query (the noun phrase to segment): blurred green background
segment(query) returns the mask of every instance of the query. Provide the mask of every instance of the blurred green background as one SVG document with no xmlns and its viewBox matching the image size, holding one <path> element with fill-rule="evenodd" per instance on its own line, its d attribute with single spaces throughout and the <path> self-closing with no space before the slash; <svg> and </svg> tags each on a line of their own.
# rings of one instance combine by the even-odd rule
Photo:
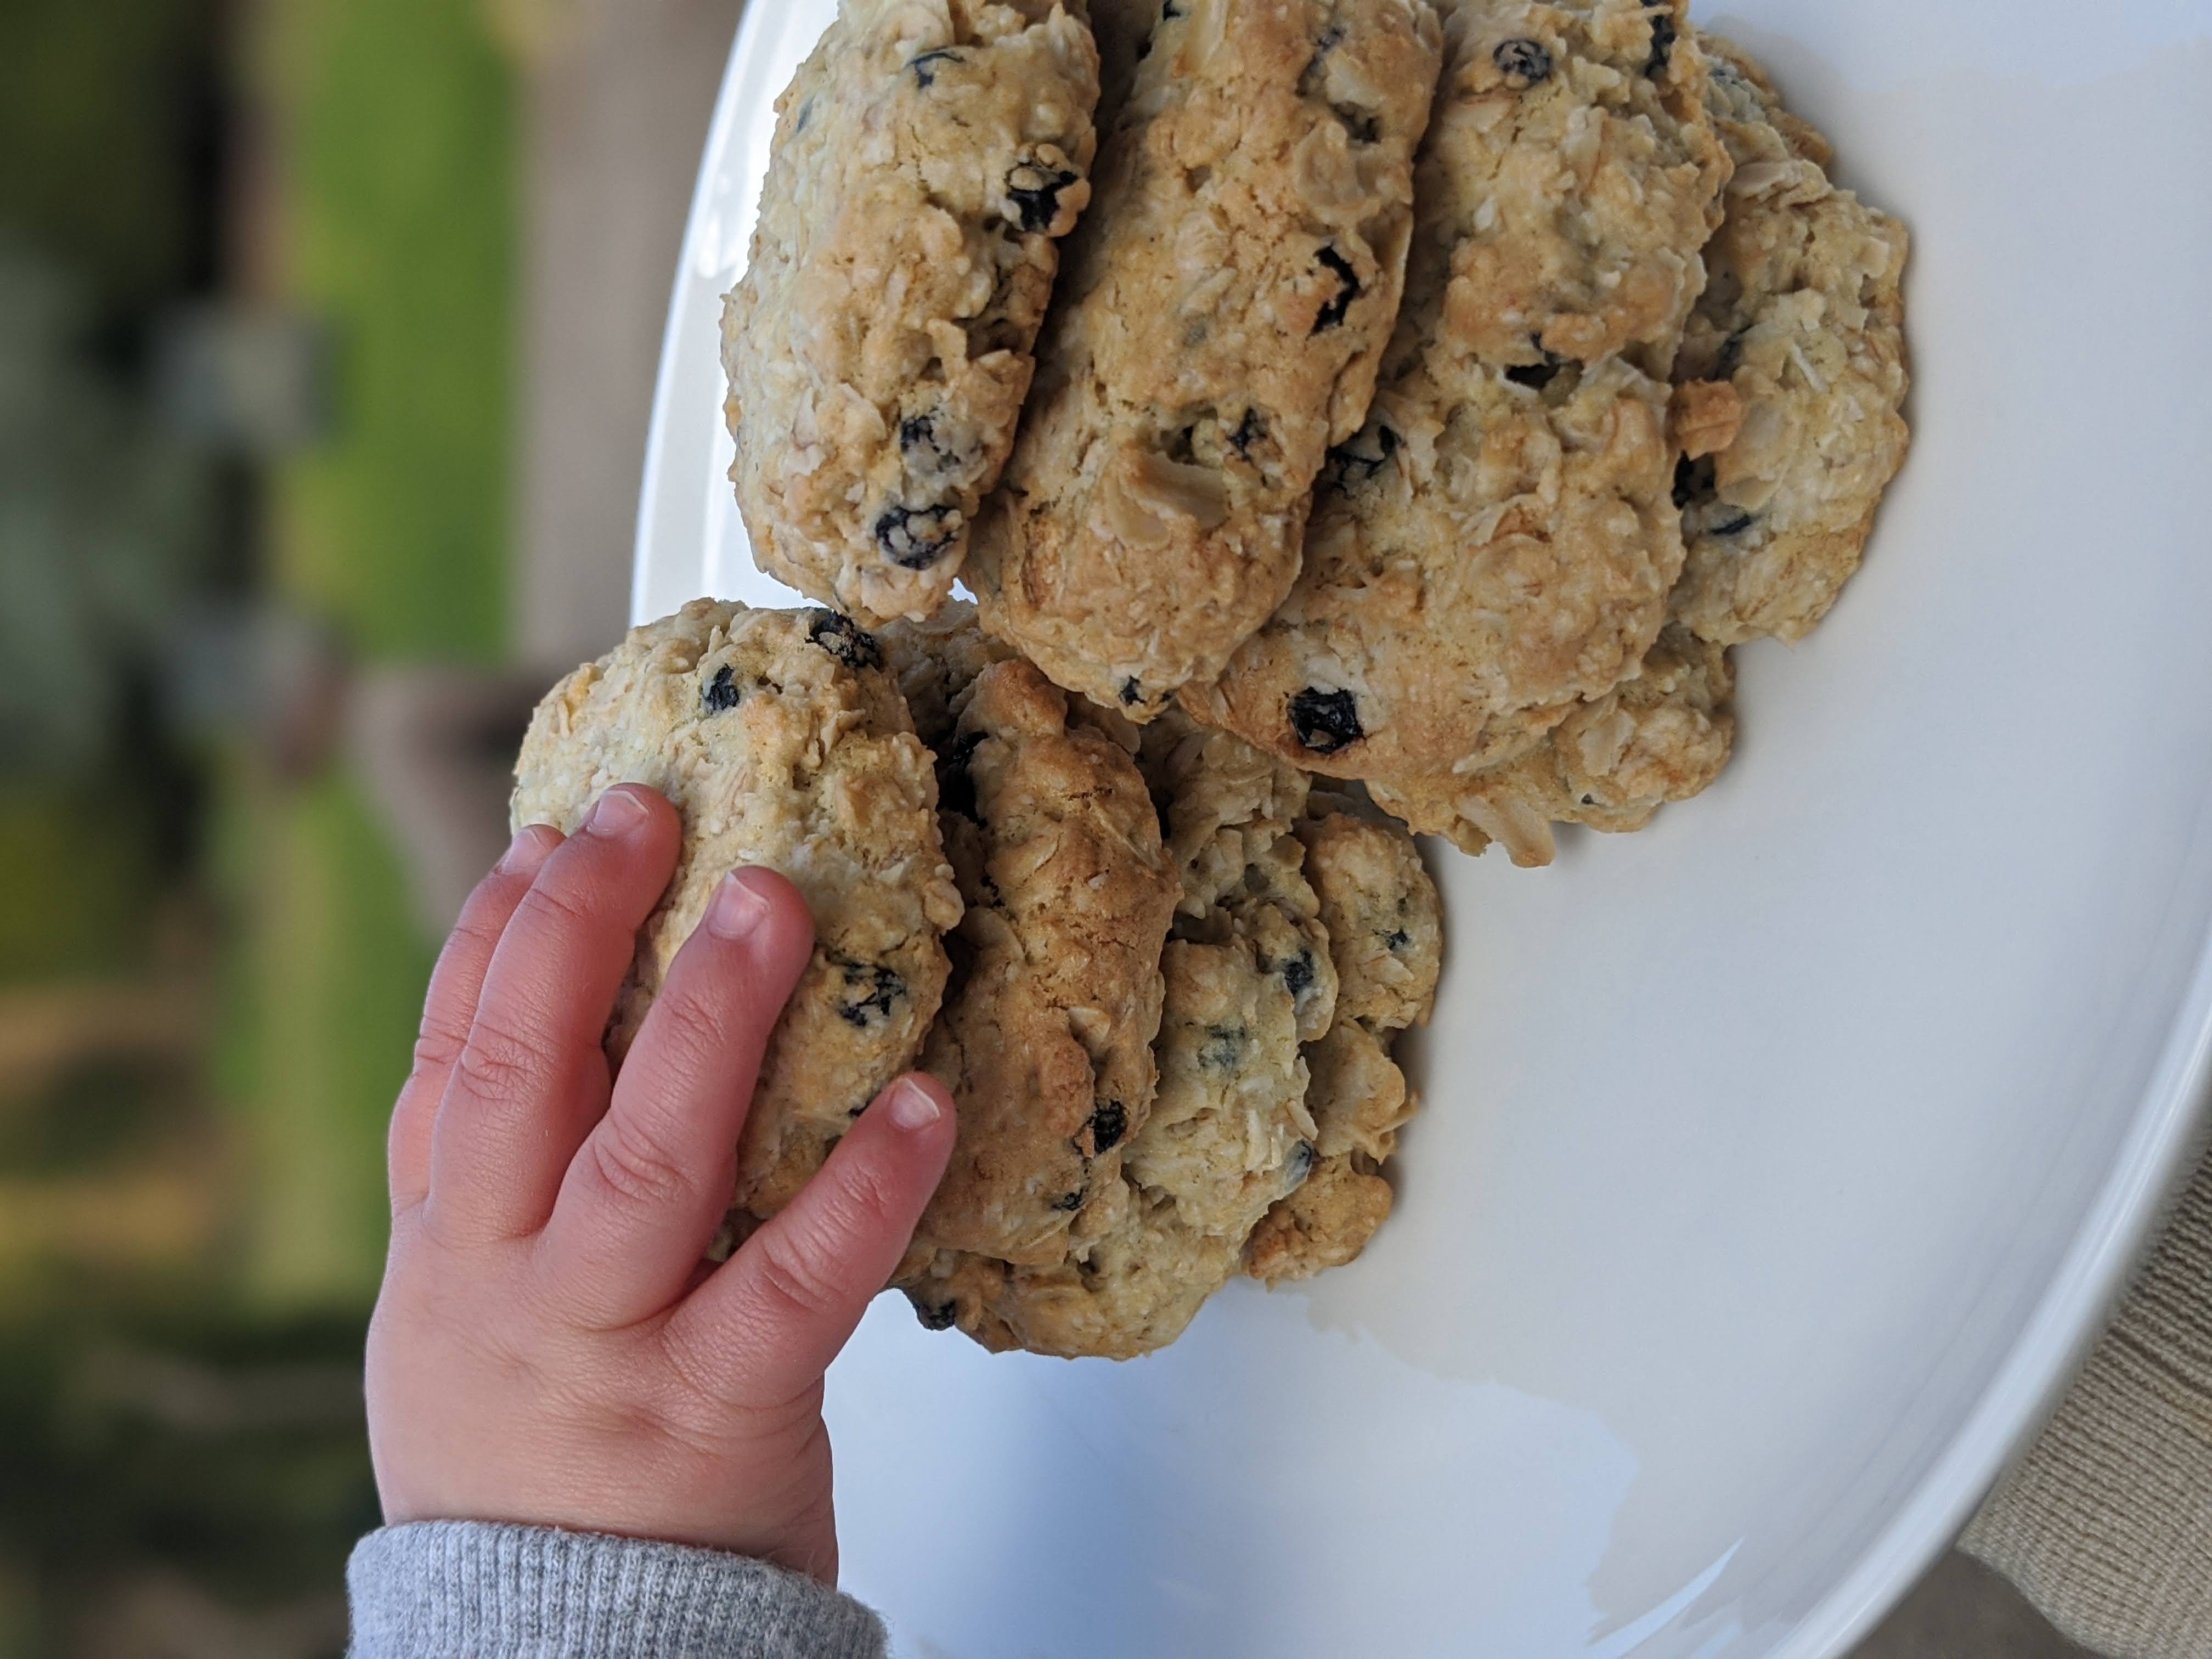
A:
<svg viewBox="0 0 2212 1659">
<path fill-rule="evenodd" d="M 343 1650 L 344 1555 L 378 1517 L 363 1428 L 358 1359 L 386 1242 L 382 1141 L 437 944 L 470 885 L 503 846 L 507 771 L 531 704 L 556 675 L 612 643 L 625 618 L 629 542 L 660 330 L 693 174 L 742 0 L 5 0 L 0 6 L 0 1659 L 304 1659 Z"/>
<path fill-rule="evenodd" d="M 9 0 L 0 10 L 0 1655 L 337 1652 L 343 1554 L 377 1516 L 361 1424 L 356 1356 L 384 1246 L 381 1139 L 433 956 L 400 857 L 349 751 L 349 688 L 392 665 L 493 668 L 507 660 L 517 259 L 517 65 L 482 11 L 453 0 L 309 0 L 251 6 L 196 0 Z"/>
</svg>

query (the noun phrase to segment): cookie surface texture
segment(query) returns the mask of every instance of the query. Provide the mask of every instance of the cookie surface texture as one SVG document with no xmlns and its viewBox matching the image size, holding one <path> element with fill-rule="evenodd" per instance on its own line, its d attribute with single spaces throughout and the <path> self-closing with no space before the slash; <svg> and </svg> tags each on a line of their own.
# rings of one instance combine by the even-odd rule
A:
<svg viewBox="0 0 2212 1659">
<path fill-rule="evenodd" d="M 1426 120 L 1439 60 L 1439 30 L 1427 0 L 1176 0 L 1161 12 L 1127 68 L 1131 88 L 1101 147 L 1093 204 L 1070 246 L 1060 296 L 1039 345 L 1036 384 L 1002 488 L 985 505 L 967 568 L 988 629 L 1018 647 L 1058 683 L 1141 720 L 1156 714 L 1185 681 L 1214 676 L 1231 649 L 1277 606 L 1296 574 L 1310 488 L 1328 448 L 1359 429 L 1397 309 L 1412 217 L 1412 154 Z"/>
<path fill-rule="evenodd" d="M 987 665 L 1015 658 L 1014 651 L 981 632 L 971 602 L 952 599 L 930 617 L 918 621 L 898 619 L 873 630 L 889 670 L 896 680 L 919 736 L 933 754 L 941 751 L 950 740 L 971 687 Z"/>
<path fill-rule="evenodd" d="M 912 1063 L 938 1011 L 949 967 L 940 937 L 960 921 L 962 904 L 938 830 L 936 776 L 872 636 L 829 611 L 768 611 L 702 600 L 659 622 L 634 629 L 617 651 L 565 678 L 539 705 L 521 750 L 511 816 L 516 828 L 544 822 L 571 833 L 603 791 L 623 781 L 647 784 L 668 797 L 684 824 L 679 863 L 667 891 L 643 928 L 606 1037 L 617 1064 L 723 875 L 740 865 L 775 867 L 797 884 L 815 919 L 817 945 L 766 1053 L 740 1149 L 736 1211 L 757 1218 L 786 1203 L 872 1096 Z"/>
<path fill-rule="evenodd" d="M 1002 469 L 1034 368 L 1032 348 L 1054 283 L 1059 246 L 1089 201 L 1098 61 L 1081 12 L 1042 0 L 843 0 L 837 17 L 783 94 L 747 271 L 726 301 L 723 331 L 729 422 L 738 446 L 732 477 L 759 568 L 775 578 L 867 621 L 927 614 L 944 600 L 959 571 L 978 504 Z"/>
</svg>

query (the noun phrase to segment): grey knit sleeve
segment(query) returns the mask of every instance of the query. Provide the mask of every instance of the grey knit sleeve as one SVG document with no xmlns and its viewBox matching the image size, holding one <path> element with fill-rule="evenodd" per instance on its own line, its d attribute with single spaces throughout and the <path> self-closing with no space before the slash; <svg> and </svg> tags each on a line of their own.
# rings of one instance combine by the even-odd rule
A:
<svg viewBox="0 0 2212 1659">
<path fill-rule="evenodd" d="M 350 1659 L 884 1659 L 884 1627 L 870 1609 L 808 1577 L 747 1558 L 651 1541 L 505 1524 L 440 1522 L 386 1528 L 367 1535 L 354 1550 L 346 1571 L 352 1618 Z"/>
</svg>

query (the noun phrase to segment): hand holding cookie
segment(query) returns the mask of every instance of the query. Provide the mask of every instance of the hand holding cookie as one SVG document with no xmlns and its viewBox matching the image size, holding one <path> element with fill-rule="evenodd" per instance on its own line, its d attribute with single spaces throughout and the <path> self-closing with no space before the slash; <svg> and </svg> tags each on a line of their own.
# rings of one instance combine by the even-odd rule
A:
<svg viewBox="0 0 2212 1659">
<path fill-rule="evenodd" d="M 741 1131 L 770 1035 L 812 955 L 814 932 L 800 894 L 781 875 L 743 868 L 721 879 L 612 1079 L 603 1038 L 644 924 L 667 890 L 680 847 L 678 815 L 657 793 L 627 785 L 607 791 L 573 836 L 528 827 L 471 898 L 435 972 L 415 1066 L 393 1114 L 390 1149 L 394 1242 L 368 1348 L 368 1402 L 378 1484 L 387 1521 L 480 1518 L 667 1540 L 753 1555 L 834 1583 L 836 1568 L 829 1445 L 820 1413 L 823 1372 L 896 1267 L 951 1152 L 955 1121 L 942 1085 L 915 1075 L 898 1079 L 856 1118 L 817 1173 L 720 1267 L 702 1265 L 730 1199 Z"/>
</svg>

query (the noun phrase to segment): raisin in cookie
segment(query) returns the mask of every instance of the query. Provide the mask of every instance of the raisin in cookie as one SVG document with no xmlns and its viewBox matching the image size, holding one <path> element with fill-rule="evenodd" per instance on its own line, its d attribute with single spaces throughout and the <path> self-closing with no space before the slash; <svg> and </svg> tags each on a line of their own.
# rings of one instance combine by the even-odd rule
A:
<svg viewBox="0 0 2212 1659">
<path fill-rule="evenodd" d="M 1306 851 L 1305 872 L 1317 896 L 1339 984 L 1334 1018 L 1327 1034 L 1305 1049 L 1310 1074 L 1307 1106 L 1315 1127 L 1315 1164 L 1305 1182 L 1272 1206 L 1248 1239 L 1243 1270 L 1268 1283 L 1304 1279 L 1354 1260 L 1390 1212 L 1395 1198 L 1379 1169 L 1395 1152 L 1398 1133 L 1418 1104 L 1389 1049 L 1399 1033 L 1429 1018 L 1441 969 L 1440 900 L 1410 838 L 1398 824 L 1353 812 L 1330 811 L 1300 821 L 1297 833 Z"/>
<path fill-rule="evenodd" d="M 924 1066 L 948 1084 L 957 1101 L 960 1133 L 946 1176 L 916 1232 L 930 1248 L 978 1252 L 1010 1262 L 1054 1262 L 1066 1255 L 1069 1232 L 1119 1180 L 1124 1144 L 1143 1127 L 1155 1092 L 1152 1046 L 1162 1013 L 1161 951 L 1179 890 L 1169 870 L 1152 800 L 1133 759 L 1116 744 L 1070 717 L 1069 698 L 1025 661 L 985 665 L 961 698 L 962 712 L 939 761 L 944 833 L 967 908 L 954 945 L 955 979 L 924 1052 Z"/>
<path fill-rule="evenodd" d="M 783 95 L 748 270 L 726 301 L 723 345 L 737 456 L 731 474 L 760 568 L 803 592 L 870 620 L 930 612 L 951 592 L 978 504 L 1004 465 L 1033 369 L 1032 349 L 1054 277 L 1058 245 L 1088 202 L 1097 71 L 1096 48 L 1080 12 L 1046 0 L 843 0 L 838 15 Z"/>
<path fill-rule="evenodd" d="M 1359 429 L 1396 312 L 1412 218 L 1412 155 L 1427 118 L 1438 62 L 1439 29 L 1427 0 L 1174 0 L 1149 33 L 1127 100 L 1101 149 L 1095 203 L 1069 252 L 1062 294 L 1039 343 L 1037 380 L 1002 487 L 985 505 L 967 566 L 986 629 L 1018 647 L 1059 684 L 1148 720 L 1189 679 L 1211 679 L 1236 645 L 1277 606 L 1296 574 L 1310 489 L 1328 448 Z"/>
<path fill-rule="evenodd" d="M 1702 637 L 1725 645 L 1770 635 L 1797 641 L 1821 619 L 1858 565 L 1881 494 L 1902 465 L 1910 437 L 1901 411 L 1908 385 L 1900 284 L 1909 243 L 1904 226 L 1829 183 L 1827 142 L 1786 112 L 1761 68 L 1732 43 L 1704 36 L 1713 64 L 1709 100 L 1735 165 L 1723 228 L 1705 253 L 1712 279 L 1692 316 L 1674 367 L 1683 389 L 1677 424 L 1688 424 L 1676 484 L 1689 556 L 1674 612 Z"/>
<path fill-rule="evenodd" d="M 615 652 L 567 677 L 540 703 L 521 750 L 511 816 L 516 827 L 543 822 L 572 832 L 600 793 L 619 782 L 645 783 L 667 795 L 684 823 L 680 859 L 667 891 L 643 928 L 606 1037 L 610 1056 L 618 1062 L 723 874 L 741 864 L 775 867 L 796 883 L 815 918 L 816 948 L 768 1048 L 740 1149 L 736 1219 L 771 1214 L 793 1195 L 862 1108 L 916 1057 L 938 1010 L 949 969 L 940 935 L 960 921 L 962 904 L 939 835 L 934 772 L 871 636 L 834 612 L 762 611 L 701 599 L 667 619 L 635 629 Z"/>
<path fill-rule="evenodd" d="M 1683 558 L 1663 379 L 1702 275 L 1699 255 L 1728 164 L 1699 106 L 1706 73 L 1693 43 L 1668 37 L 1662 64 L 1648 69 L 1675 13 L 1609 1 L 1588 8 L 1466 3 L 1450 12 L 1451 61 L 1416 176 L 1418 228 L 1401 319 L 1365 429 L 1332 453 L 1317 489 L 1298 580 L 1281 607 L 1237 653 L 1217 684 L 1183 693 L 1198 715 L 1301 765 L 1338 776 L 1402 779 L 1499 763 L 1528 748 L 1582 699 L 1602 695 L 1634 667 L 1657 634 Z M 1531 247 L 1543 253 L 1530 272 L 1515 264 Z"/>
</svg>

